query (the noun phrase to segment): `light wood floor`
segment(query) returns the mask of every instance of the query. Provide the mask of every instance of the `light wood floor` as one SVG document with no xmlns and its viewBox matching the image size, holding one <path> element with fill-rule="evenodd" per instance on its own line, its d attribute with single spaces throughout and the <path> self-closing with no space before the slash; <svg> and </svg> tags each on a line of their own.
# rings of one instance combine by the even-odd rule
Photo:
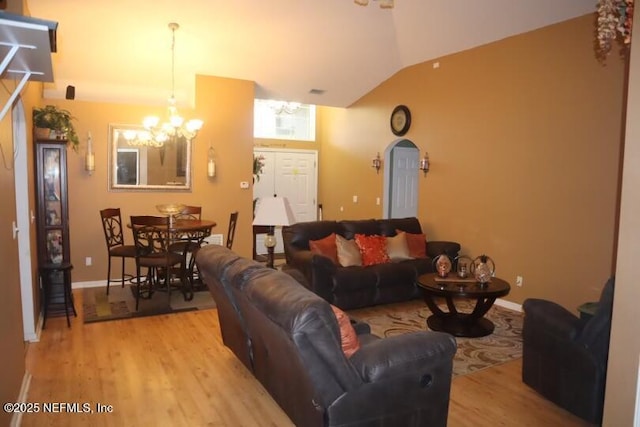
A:
<svg viewBox="0 0 640 427">
<path fill-rule="evenodd" d="M 39 342 L 30 344 L 27 353 L 27 368 L 32 377 L 27 402 L 38 403 L 88 403 L 95 412 L 96 404 L 113 405 L 112 413 L 48 413 L 24 414 L 21 426 L 92 426 L 141 426 L 290 426 L 291 422 L 263 388 L 221 342 L 216 310 L 211 310 L 90 324 L 82 324 L 81 295 L 77 290 L 75 294 L 78 316 L 68 330 L 64 318 L 50 318 Z M 520 382 L 521 363 L 516 361 L 453 379 L 448 426 L 588 426 L 575 417 L 545 400 Z"/>
</svg>

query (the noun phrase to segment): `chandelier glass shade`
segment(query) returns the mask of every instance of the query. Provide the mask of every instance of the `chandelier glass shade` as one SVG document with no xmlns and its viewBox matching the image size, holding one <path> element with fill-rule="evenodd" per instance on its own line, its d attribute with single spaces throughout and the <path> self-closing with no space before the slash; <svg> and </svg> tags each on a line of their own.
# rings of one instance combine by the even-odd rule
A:
<svg viewBox="0 0 640 427">
<path fill-rule="evenodd" d="M 176 105 L 175 90 L 175 32 L 180 26 L 176 23 L 169 23 L 169 28 L 172 32 L 172 42 L 171 46 L 172 58 L 172 90 L 171 95 L 168 101 L 168 121 L 162 122 L 158 116 L 147 116 L 143 121 L 144 130 L 138 131 L 133 130 L 125 132 L 124 136 L 130 145 L 137 146 L 141 146 L 162 147 L 166 142 L 182 138 L 189 140 L 194 139 L 203 125 L 203 121 L 198 119 L 192 119 L 185 122 L 185 119 L 179 115 Z"/>
<path fill-rule="evenodd" d="M 269 107 L 273 109 L 276 115 L 279 115 L 284 113 L 288 114 L 292 114 L 296 112 L 300 108 L 301 104 L 297 102 L 292 102 L 273 100 L 269 100 L 268 103 Z"/>
<path fill-rule="evenodd" d="M 385 9 L 390 9 L 394 7 L 394 0 L 374 0 L 372 1 L 377 1 L 379 4 L 380 8 Z M 362 6 L 366 6 L 369 4 L 369 0 L 354 0 L 355 3 Z"/>
</svg>

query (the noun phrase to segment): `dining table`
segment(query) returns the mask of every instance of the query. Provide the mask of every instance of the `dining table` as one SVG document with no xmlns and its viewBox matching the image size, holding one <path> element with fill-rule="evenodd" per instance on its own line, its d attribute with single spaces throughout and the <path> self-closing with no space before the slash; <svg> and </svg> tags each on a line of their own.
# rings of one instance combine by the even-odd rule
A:
<svg viewBox="0 0 640 427">
<path fill-rule="evenodd" d="M 166 247 L 170 250 L 177 248 L 185 257 L 185 262 L 183 266 L 183 275 L 187 280 L 183 281 L 182 286 L 182 292 L 186 301 L 193 299 L 194 268 L 195 264 L 194 253 L 194 249 L 199 248 L 204 240 L 211 235 L 211 229 L 217 225 L 216 221 L 204 219 L 197 219 L 175 218 L 170 217 L 167 227 L 158 225 L 154 226 L 163 237 Z M 167 284 L 167 293 L 170 293 L 171 284 Z M 187 254 L 191 254 L 191 259 L 187 259 Z M 131 228 L 131 223 L 127 225 Z"/>
</svg>

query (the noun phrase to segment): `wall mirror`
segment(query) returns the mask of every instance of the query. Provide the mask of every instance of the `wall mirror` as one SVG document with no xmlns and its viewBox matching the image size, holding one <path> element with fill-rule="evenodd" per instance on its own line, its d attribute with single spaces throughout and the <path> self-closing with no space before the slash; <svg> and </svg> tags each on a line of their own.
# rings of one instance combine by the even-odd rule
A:
<svg viewBox="0 0 640 427">
<path fill-rule="evenodd" d="M 167 140 L 161 147 L 148 145 L 149 135 L 142 126 L 130 125 L 117 125 L 111 124 L 109 128 L 110 151 L 109 160 L 109 188 L 113 190 L 134 191 L 154 190 L 161 191 L 191 191 L 191 141 L 181 137 Z"/>
</svg>

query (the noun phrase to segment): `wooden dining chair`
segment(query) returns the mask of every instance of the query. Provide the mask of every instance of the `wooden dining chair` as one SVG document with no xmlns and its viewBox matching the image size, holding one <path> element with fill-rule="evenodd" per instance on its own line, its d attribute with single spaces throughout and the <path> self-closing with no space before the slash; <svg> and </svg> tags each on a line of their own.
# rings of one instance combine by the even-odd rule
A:
<svg viewBox="0 0 640 427">
<path fill-rule="evenodd" d="M 201 213 L 202 209 L 201 206 L 185 206 L 179 213 L 174 216 L 174 218 L 179 219 L 194 219 L 201 220 Z"/>
<path fill-rule="evenodd" d="M 238 216 L 238 211 L 233 211 L 230 215 L 229 225 L 228 230 L 226 247 L 231 250 L 232 248 L 236 227 Z"/>
<path fill-rule="evenodd" d="M 201 246 L 201 239 L 194 239 L 193 236 L 184 236 L 184 238 L 170 244 L 170 250 L 180 254 L 184 253 L 186 258 L 186 274 L 187 278 L 190 282 L 193 288 L 196 284 L 198 275 L 196 270 L 195 257 L 197 251 Z M 202 206 L 192 206 L 186 205 L 179 213 L 173 216 L 176 219 L 197 220 L 201 220 Z"/>
<path fill-rule="evenodd" d="M 142 292 L 141 273 L 142 267 L 147 269 L 145 284 L 150 298 L 154 290 L 162 284 L 166 287 L 169 301 L 171 292 L 171 278 L 174 274 L 178 274 L 183 290 L 186 284 L 185 271 L 185 253 L 179 253 L 173 250 L 169 250 L 169 217 L 145 216 L 132 216 L 130 221 L 133 233 L 136 251 L 136 272 L 137 278 L 136 301 L 136 311 L 138 310 L 140 297 Z"/>
<path fill-rule="evenodd" d="M 109 294 L 109 288 L 111 280 L 111 262 L 112 258 L 121 258 L 122 265 L 121 270 L 121 279 L 122 287 L 124 287 L 125 276 L 132 277 L 129 275 L 125 274 L 125 260 L 128 258 L 134 259 L 136 255 L 136 249 L 135 245 L 125 245 L 120 209 L 118 208 L 108 208 L 100 211 L 101 218 L 108 254 L 108 272 L 106 293 Z"/>
</svg>

